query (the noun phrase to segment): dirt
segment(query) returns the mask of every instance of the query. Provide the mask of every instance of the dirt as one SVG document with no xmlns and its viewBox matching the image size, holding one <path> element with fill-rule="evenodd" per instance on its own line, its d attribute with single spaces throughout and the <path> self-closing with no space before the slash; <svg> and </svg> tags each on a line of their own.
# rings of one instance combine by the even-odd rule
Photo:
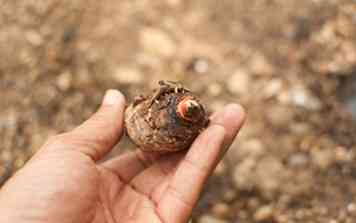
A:
<svg viewBox="0 0 356 223">
<path fill-rule="evenodd" d="M 84 0 L 71 1 L 0 0 L 0 87 L 2 95 L 0 103 L 0 185 L 4 182 L 38 150 L 48 136 L 71 129 L 87 118 L 98 106 L 106 88 L 119 88 L 130 100 L 143 91 L 152 89 L 160 79 L 179 81 L 200 95 L 213 111 L 228 103 L 238 102 L 246 106 L 248 117 L 246 125 L 224 160 L 215 172 L 193 216 L 193 222 L 205 223 L 214 222 L 331 222 L 343 222 L 350 223 L 356 221 L 356 129 L 352 114 L 348 109 L 355 102 L 344 103 L 352 93 L 349 87 L 356 73 L 356 2 L 352 0 L 222 0 L 218 1 L 206 0 L 189 1 L 185 0 L 139 0 L 104 1 Z M 125 139 L 121 146 L 131 148 Z"/>
</svg>

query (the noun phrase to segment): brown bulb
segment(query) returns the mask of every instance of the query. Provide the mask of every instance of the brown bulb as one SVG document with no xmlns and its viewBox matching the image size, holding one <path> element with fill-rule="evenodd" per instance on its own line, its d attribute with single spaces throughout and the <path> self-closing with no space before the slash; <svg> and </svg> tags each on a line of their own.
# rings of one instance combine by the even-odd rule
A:
<svg viewBox="0 0 356 223">
<path fill-rule="evenodd" d="M 189 90 L 176 83 L 160 81 L 159 86 L 152 95 L 145 97 L 137 97 L 136 101 L 128 107 L 125 113 L 125 123 L 127 132 L 132 141 L 144 151 L 161 152 L 173 152 L 183 150 L 189 148 L 192 143 L 202 130 L 206 128 L 209 122 L 207 114 L 204 107 L 196 96 Z"/>
</svg>

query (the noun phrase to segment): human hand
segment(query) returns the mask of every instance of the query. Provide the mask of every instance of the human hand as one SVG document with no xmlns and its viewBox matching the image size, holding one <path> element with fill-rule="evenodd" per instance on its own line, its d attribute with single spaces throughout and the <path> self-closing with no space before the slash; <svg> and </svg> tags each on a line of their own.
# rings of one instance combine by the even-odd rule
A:
<svg viewBox="0 0 356 223">
<path fill-rule="evenodd" d="M 101 163 L 99 162 L 113 147 L 118 142 L 123 130 L 123 119 L 125 104 L 125 100 L 122 94 L 117 91 L 109 90 L 104 98 L 103 103 L 99 111 L 83 124 L 70 132 L 55 136 L 49 140 L 29 162 L 10 179 L 0 191 L 0 222 L 33 223 L 130 223 L 139 223 L 143 222 L 158 223 L 176 223 L 187 222 L 203 188 L 206 181 L 232 142 L 243 123 L 245 115 L 243 109 L 237 105 L 228 105 L 221 111 L 214 114 L 210 125 L 196 140 L 189 151 L 166 155 L 148 154 L 139 150 L 122 155 Z"/>
</svg>

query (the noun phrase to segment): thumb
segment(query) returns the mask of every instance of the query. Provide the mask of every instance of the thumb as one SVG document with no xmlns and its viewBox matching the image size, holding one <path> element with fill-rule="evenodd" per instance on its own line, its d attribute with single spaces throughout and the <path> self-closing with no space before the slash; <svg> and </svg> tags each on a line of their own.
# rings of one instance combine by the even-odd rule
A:
<svg viewBox="0 0 356 223">
<path fill-rule="evenodd" d="M 118 90 L 108 90 L 105 95 L 100 109 L 90 118 L 81 125 L 68 133 L 62 134 L 59 138 L 60 143 L 68 145 L 72 148 L 81 152 L 89 156 L 95 161 L 97 161 L 104 157 L 113 147 L 119 140 L 123 132 L 123 124 L 125 104 L 125 98 Z"/>
</svg>

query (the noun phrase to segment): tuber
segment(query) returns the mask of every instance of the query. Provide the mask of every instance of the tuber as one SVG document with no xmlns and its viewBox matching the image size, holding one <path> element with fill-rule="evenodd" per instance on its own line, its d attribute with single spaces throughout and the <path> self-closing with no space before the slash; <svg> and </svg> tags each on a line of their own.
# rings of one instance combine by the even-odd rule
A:
<svg viewBox="0 0 356 223">
<path fill-rule="evenodd" d="M 156 152 L 163 153 L 181 151 L 189 148 L 197 136 L 207 127 L 209 120 L 206 110 L 197 97 L 189 90 L 177 83 L 166 81 L 160 81 L 159 86 L 152 95 L 146 96 L 137 96 L 134 101 L 125 111 L 125 124 L 127 133 L 130 139 L 142 150 L 148 152 Z"/>
</svg>

